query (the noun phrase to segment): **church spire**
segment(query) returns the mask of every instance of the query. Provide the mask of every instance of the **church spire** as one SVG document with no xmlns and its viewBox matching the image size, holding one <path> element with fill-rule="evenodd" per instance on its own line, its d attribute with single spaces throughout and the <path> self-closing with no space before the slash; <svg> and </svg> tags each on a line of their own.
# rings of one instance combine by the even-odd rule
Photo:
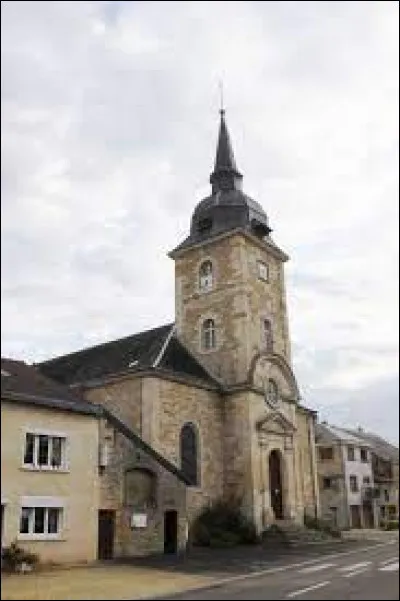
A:
<svg viewBox="0 0 400 601">
<path fill-rule="evenodd" d="M 235 159 L 230 138 L 225 119 L 225 110 L 221 107 L 220 114 L 220 123 L 214 170 L 210 177 L 210 181 L 213 193 L 224 190 L 240 190 L 242 177 L 243 177 L 238 170 Z"/>
</svg>

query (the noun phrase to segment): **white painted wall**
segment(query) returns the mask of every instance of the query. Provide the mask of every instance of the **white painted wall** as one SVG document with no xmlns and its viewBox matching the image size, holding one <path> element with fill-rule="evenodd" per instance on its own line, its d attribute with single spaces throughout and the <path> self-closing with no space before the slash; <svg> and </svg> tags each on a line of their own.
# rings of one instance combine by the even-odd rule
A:
<svg viewBox="0 0 400 601">
<path fill-rule="evenodd" d="M 362 462 L 360 455 L 361 447 L 354 444 L 344 444 L 342 448 L 344 464 L 346 492 L 347 492 L 348 505 L 362 505 L 362 499 L 363 477 L 369 477 L 370 482 L 367 486 L 374 486 L 370 449 L 368 452 L 368 462 L 366 463 Z M 357 477 L 358 487 L 358 492 L 355 493 L 350 490 L 350 476 L 353 475 Z M 354 446 L 354 461 L 349 461 L 347 451 L 348 446 Z"/>
</svg>

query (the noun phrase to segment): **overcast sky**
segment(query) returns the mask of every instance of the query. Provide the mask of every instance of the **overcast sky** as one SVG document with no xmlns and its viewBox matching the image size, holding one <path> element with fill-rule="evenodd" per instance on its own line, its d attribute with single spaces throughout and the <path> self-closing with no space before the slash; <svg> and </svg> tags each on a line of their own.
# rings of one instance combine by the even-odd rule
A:
<svg viewBox="0 0 400 601">
<path fill-rule="evenodd" d="M 398 442 L 398 307 L 399 303 L 398 160 L 398 53 L 399 47 L 398 2 L 1 2 L 2 139 L 2 355 L 34 362 L 174 320 L 174 263 L 165 255 L 187 235 L 192 209 L 208 191 L 217 135 L 220 77 L 224 82 L 227 119 L 245 192 L 260 202 L 269 216 L 275 242 L 292 256 L 286 268 L 294 367 L 305 404 L 320 411 L 320 417 L 338 425 L 361 425 Z"/>
</svg>

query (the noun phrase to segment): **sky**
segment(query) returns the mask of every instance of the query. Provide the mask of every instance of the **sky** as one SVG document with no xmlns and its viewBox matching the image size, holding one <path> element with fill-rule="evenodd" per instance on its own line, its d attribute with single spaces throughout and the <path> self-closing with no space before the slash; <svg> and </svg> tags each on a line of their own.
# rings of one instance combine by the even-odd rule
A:
<svg viewBox="0 0 400 601">
<path fill-rule="evenodd" d="M 319 417 L 340 426 L 361 426 L 399 443 L 399 353 L 398 349 L 399 265 L 398 197 L 399 193 L 399 2 L 228 2 L 1 2 L 1 141 L 2 356 L 34 362 L 166 323 L 174 320 L 174 265 L 166 254 L 187 236 L 194 207 L 208 192 L 218 130 L 219 81 L 223 81 L 226 116 L 245 192 L 262 204 L 268 215 L 274 241 L 292 257 L 285 269 L 294 369 L 305 404 L 319 412 Z"/>
</svg>

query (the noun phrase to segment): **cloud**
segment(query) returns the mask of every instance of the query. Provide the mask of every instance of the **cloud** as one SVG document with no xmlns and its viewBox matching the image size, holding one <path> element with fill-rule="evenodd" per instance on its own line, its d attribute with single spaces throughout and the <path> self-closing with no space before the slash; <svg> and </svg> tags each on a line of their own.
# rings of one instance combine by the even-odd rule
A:
<svg viewBox="0 0 400 601">
<path fill-rule="evenodd" d="M 307 403 L 330 408 L 339 419 L 337 396 L 359 411 L 354 391 L 362 390 L 372 412 L 374 387 L 381 381 L 394 381 L 398 373 L 398 4 L 393 2 L 344 3 L 338 2 L 2 2 L 2 353 L 34 361 L 169 321 L 174 315 L 174 270 L 166 254 L 186 236 L 195 204 L 208 193 L 217 131 L 218 80 L 223 77 L 228 121 L 246 192 L 262 203 L 269 216 L 275 241 L 292 255 L 286 271 L 294 366 Z M 385 403 L 395 411 L 399 400 L 390 387 Z M 390 411 L 380 426 L 382 432 L 393 432 Z"/>
</svg>

